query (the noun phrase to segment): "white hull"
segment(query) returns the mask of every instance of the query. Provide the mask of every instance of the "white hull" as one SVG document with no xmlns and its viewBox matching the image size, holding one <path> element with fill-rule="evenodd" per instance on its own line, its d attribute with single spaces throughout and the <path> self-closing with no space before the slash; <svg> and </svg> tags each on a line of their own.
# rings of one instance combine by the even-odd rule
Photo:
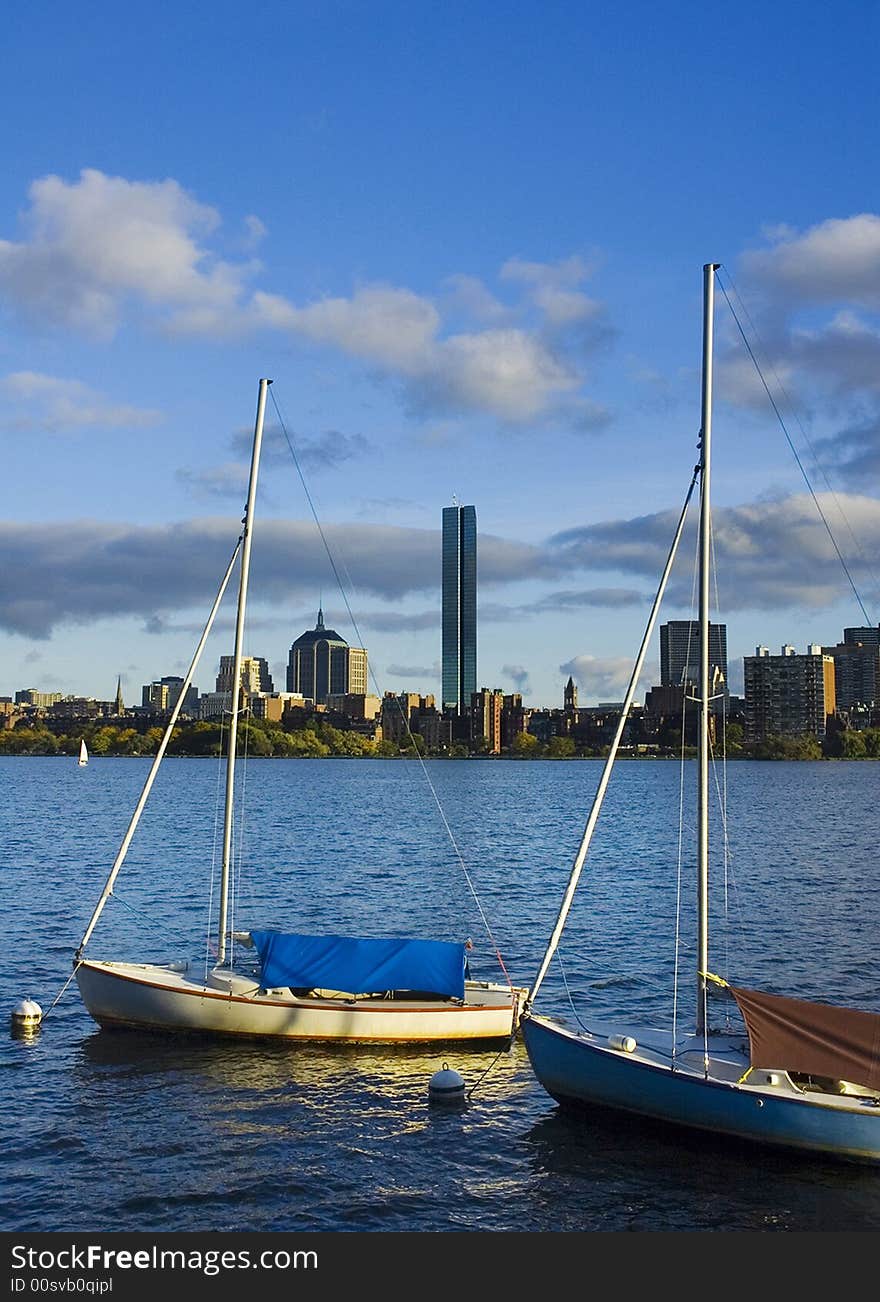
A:
<svg viewBox="0 0 880 1302">
<path fill-rule="evenodd" d="M 466 981 L 464 1003 L 446 999 L 367 997 L 294 996 L 290 990 L 263 991 L 252 978 L 228 971 L 210 973 L 208 983 L 192 979 L 177 967 L 83 960 L 75 971 L 82 999 L 90 1015 L 103 1027 L 125 1026 L 179 1033 L 198 1033 L 325 1042 L 330 1041 L 395 1043 L 494 1041 L 508 1041 L 515 1032 L 524 991 L 497 984 Z"/>
</svg>

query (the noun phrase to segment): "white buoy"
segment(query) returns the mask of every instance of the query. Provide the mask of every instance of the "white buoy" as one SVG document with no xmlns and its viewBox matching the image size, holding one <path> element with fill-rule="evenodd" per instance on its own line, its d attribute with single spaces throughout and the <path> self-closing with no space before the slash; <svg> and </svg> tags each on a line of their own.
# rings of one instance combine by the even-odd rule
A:
<svg viewBox="0 0 880 1302">
<path fill-rule="evenodd" d="M 43 1014 L 42 1006 L 29 998 L 20 1001 L 13 1010 L 11 1016 L 11 1028 L 13 1033 L 32 1034 L 39 1029 Z"/>
<path fill-rule="evenodd" d="M 442 1069 L 434 1074 L 429 1083 L 429 1096 L 432 1102 L 454 1103 L 464 1101 L 465 1083 L 461 1075 L 444 1063 Z"/>
<path fill-rule="evenodd" d="M 624 1035 L 610 1035 L 608 1038 L 608 1044 L 612 1048 L 625 1053 L 630 1053 L 634 1052 L 637 1046 L 637 1042 L 633 1037 Z"/>
</svg>

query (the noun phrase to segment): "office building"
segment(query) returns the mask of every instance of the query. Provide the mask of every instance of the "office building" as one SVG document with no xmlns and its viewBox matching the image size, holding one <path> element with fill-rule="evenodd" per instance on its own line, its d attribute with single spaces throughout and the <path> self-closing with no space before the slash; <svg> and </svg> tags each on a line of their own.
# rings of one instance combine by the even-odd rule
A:
<svg viewBox="0 0 880 1302">
<path fill-rule="evenodd" d="M 475 507 L 455 505 L 442 510 L 442 710 L 464 714 L 469 709 L 472 695 L 476 691 L 477 669 L 476 575 L 477 569 L 477 536 Z"/>
<path fill-rule="evenodd" d="M 176 705 L 185 680 L 178 676 L 165 676 L 160 679 L 142 687 L 142 709 L 158 714 L 170 713 Z M 181 713 L 185 715 L 196 715 L 198 708 L 199 695 L 197 686 L 191 684 L 187 691 L 182 704 Z"/>
<path fill-rule="evenodd" d="M 677 687 L 687 682 L 696 684 L 699 676 L 700 637 L 698 621 L 694 620 L 669 621 L 660 626 L 660 685 Z M 715 624 L 709 623 L 709 666 L 710 682 L 716 677 L 715 670 L 720 671 L 723 683 L 728 682 L 726 624 Z"/>
<path fill-rule="evenodd" d="M 501 715 L 501 741 L 502 749 L 510 748 L 514 743 L 516 737 L 527 732 L 531 711 L 523 707 L 522 697 L 520 693 L 514 693 L 503 696 Z"/>
<path fill-rule="evenodd" d="M 366 695 L 368 679 L 368 659 L 366 649 L 351 647 L 335 630 L 325 628 L 323 610 L 319 609 L 315 628 L 305 632 L 292 644 L 289 655 L 287 673 L 287 691 L 300 693 L 316 705 L 326 705 L 329 696 L 337 696 L 349 694 Z"/>
<path fill-rule="evenodd" d="M 63 697 L 61 693 L 40 692 L 33 688 L 15 691 L 15 704 L 22 705 L 27 705 L 37 708 L 45 709 L 62 701 Z"/>
<path fill-rule="evenodd" d="M 327 711 L 345 716 L 352 720 L 363 721 L 375 719 L 379 713 L 382 703 L 378 696 L 361 693 L 352 692 L 329 695 L 326 703 Z"/>
<path fill-rule="evenodd" d="M 282 723 L 285 714 L 295 709 L 305 709 L 305 699 L 300 694 L 282 693 L 273 693 L 267 694 L 252 695 L 248 702 L 253 718 L 273 723 Z"/>
<path fill-rule="evenodd" d="M 870 708 L 880 702 L 880 652 L 876 639 L 872 645 L 853 640 L 830 646 L 823 646 L 822 651 L 834 659 L 836 708 L 842 712 L 865 707 Z M 872 633 L 871 629 L 861 630 L 845 630 L 845 633 Z"/>
<path fill-rule="evenodd" d="M 873 648 L 875 650 L 880 650 L 880 625 L 876 626 L 868 626 L 845 628 L 843 640 L 846 645 L 860 645 Z"/>
<path fill-rule="evenodd" d="M 834 714 L 836 708 L 834 662 L 832 656 L 823 654 L 821 646 L 809 646 L 806 654 L 799 655 L 791 645 L 782 646 L 781 655 L 771 655 L 766 647 L 757 647 L 755 656 L 744 658 L 744 680 L 745 702 L 744 735 L 747 742 L 761 741 L 769 736 L 794 736 L 813 735 L 822 739 L 825 735 L 827 718 Z"/>
<path fill-rule="evenodd" d="M 274 687 L 267 660 L 263 658 L 244 656 L 241 661 L 240 682 L 246 696 L 261 693 L 274 693 Z M 232 654 L 220 657 L 220 664 L 215 686 L 216 693 L 232 693 L 232 678 L 235 660 Z"/>
<path fill-rule="evenodd" d="M 473 745 L 481 746 L 490 754 L 500 754 L 502 743 L 502 715 L 504 695 L 501 690 L 484 688 L 472 694 L 470 707 L 471 723 L 471 741 Z"/>
</svg>

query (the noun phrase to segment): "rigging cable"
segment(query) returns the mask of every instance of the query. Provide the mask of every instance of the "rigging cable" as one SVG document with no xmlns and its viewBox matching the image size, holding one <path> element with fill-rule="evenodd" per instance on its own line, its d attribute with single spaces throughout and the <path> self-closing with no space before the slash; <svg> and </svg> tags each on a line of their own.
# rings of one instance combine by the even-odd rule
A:
<svg viewBox="0 0 880 1302">
<path fill-rule="evenodd" d="M 872 623 L 852 576 L 799 455 L 758 361 L 723 283 L 719 278 L 719 283 L 746 349 L 754 365 L 760 380 L 802 475 L 834 549 L 854 594 L 865 621 L 868 626 Z M 846 520 L 845 514 L 841 511 L 842 517 Z M 840 508 L 835 496 L 835 504 Z"/>
<path fill-rule="evenodd" d="M 725 685 L 721 693 L 722 706 L 721 711 L 722 728 L 721 749 L 721 783 L 718 778 L 718 761 L 715 750 L 714 739 L 710 733 L 709 742 L 710 759 L 720 817 L 722 836 L 724 935 L 725 970 L 730 970 L 731 956 L 731 936 L 733 929 L 731 906 L 731 893 L 735 898 L 736 908 L 735 921 L 738 925 L 739 936 L 742 941 L 742 911 L 738 891 L 738 880 L 734 874 L 729 833 L 728 810 L 727 737 L 729 694 Z M 714 589 L 715 609 L 720 612 L 721 608 L 718 589 L 718 568 L 715 562 L 715 533 L 710 521 L 710 544 L 712 555 L 712 574 Z M 730 1028 L 730 1001 L 725 1004 L 726 1025 Z"/>
<path fill-rule="evenodd" d="M 511 990 L 513 986 L 488 920 L 453 832 L 409 726 L 409 721 L 405 718 L 407 732 L 441 820 L 484 926 L 496 959 Z M 363 646 L 363 640 L 353 613 L 332 552 L 322 526 L 292 441 L 282 414 L 273 388 L 270 393 L 275 410 L 317 528 L 358 642 Z M 378 685 L 371 669 L 371 676 L 378 695 Z"/>
<path fill-rule="evenodd" d="M 220 813 L 222 806 L 224 717 L 221 713 L 219 746 L 217 754 L 216 780 L 214 810 L 214 824 L 208 906 L 205 941 L 205 983 L 207 984 L 209 968 L 212 956 L 216 959 L 216 951 L 212 952 L 212 938 L 214 930 L 213 918 L 214 914 L 213 899 L 218 846 L 220 837 Z"/>
<path fill-rule="evenodd" d="M 681 931 L 683 865 L 685 746 L 687 718 L 687 703 L 693 699 L 688 694 L 685 683 L 682 692 L 682 704 L 679 770 L 679 804 L 675 924 L 673 948 L 673 999 L 671 1053 L 673 1067 L 676 1055 L 678 1012 L 678 992 L 680 973 L 679 959 L 683 942 Z M 698 577 L 698 551 L 695 549 L 692 575 L 691 610 L 695 606 Z M 691 641 L 694 629 L 694 621 L 690 620 L 686 648 L 686 666 L 690 666 Z"/>
<path fill-rule="evenodd" d="M 80 959 L 108 900 L 113 894 L 113 888 L 142 813 L 163 757 L 173 735 L 174 727 L 223 598 L 244 538 L 242 533 L 237 541 L 197 647 L 165 729 L 135 810 L 130 820 L 124 837 L 98 902 L 94 910 L 74 956 L 75 962 Z"/>
<path fill-rule="evenodd" d="M 231 884 L 229 922 L 230 944 L 230 966 L 234 961 L 235 937 L 235 915 L 242 886 L 245 845 L 245 824 L 246 794 L 249 764 L 249 749 L 252 711 L 249 706 L 244 712 L 242 771 L 242 778 L 239 795 L 239 806 L 238 825 L 234 833 L 238 841 L 238 850 L 237 861 L 233 855 L 233 871 L 231 875 Z"/>
</svg>

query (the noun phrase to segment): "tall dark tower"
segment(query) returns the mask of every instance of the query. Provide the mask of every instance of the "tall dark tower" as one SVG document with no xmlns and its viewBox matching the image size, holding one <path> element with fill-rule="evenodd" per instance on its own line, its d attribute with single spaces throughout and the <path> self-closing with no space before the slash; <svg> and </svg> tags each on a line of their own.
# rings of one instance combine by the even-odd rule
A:
<svg viewBox="0 0 880 1302">
<path fill-rule="evenodd" d="M 696 620 L 670 621 L 660 626 L 660 654 L 661 686 L 679 686 L 687 682 L 696 683 L 698 678 L 699 636 L 699 626 Z M 710 672 L 717 667 L 726 683 L 728 675 L 726 625 L 709 623 L 709 650 Z"/>
<path fill-rule="evenodd" d="M 121 688 L 121 675 L 118 676 L 117 689 L 115 701 L 115 708 L 117 717 L 124 715 L 124 706 Z"/>
<path fill-rule="evenodd" d="M 577 709 L 577 688 L 571 676 L 570 676 L 566 685 L 564 695 L 564 709 L 566 713 L 574 713 Z"/>
<path fill-rule="evenodd" d="M 476 653 L 477 632 L 476 604 L 477 533 L 475 507 L 454 505 L 442 510 L 442 709 L 456 710 L 461 715 L 469 709 L 472 694 L 477 690 Z"/>
</svg>

